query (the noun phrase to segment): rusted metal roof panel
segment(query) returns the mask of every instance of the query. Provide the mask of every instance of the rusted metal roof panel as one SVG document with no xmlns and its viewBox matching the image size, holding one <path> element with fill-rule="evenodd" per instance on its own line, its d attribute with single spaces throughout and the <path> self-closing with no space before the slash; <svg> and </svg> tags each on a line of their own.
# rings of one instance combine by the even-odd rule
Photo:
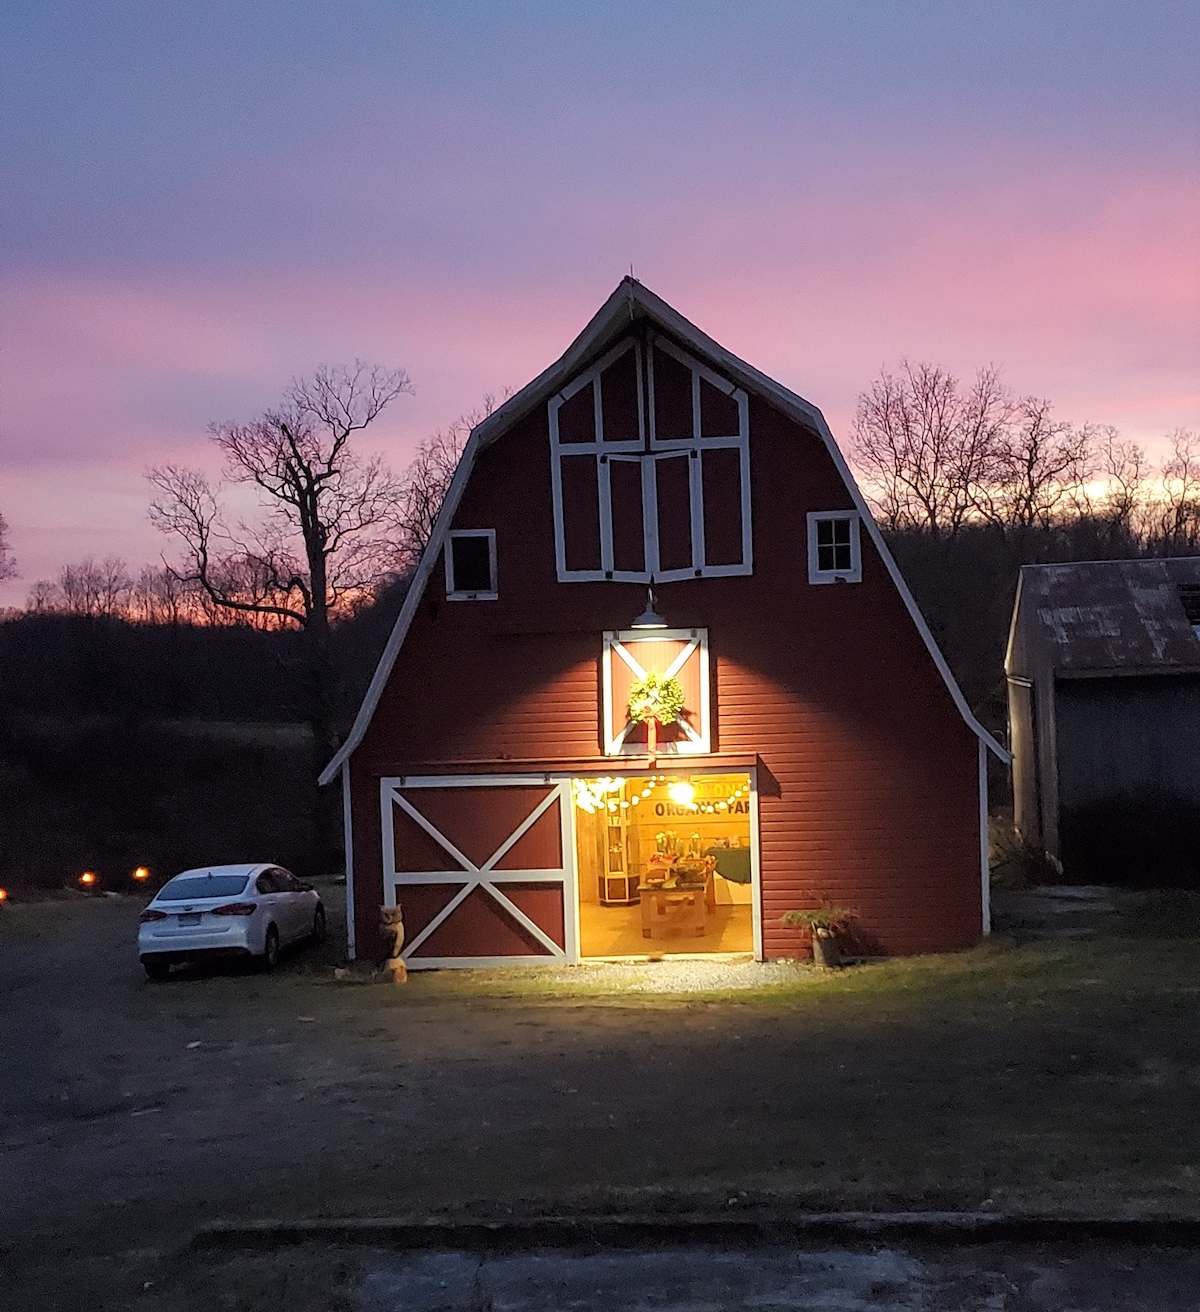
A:
<svg viewBox="0 0 1200 1312">
<path fill-rule="evenodd" d="M 1125 560 L 1024 566 L 1022 573 L 1017 625 L 1032 646 L 1039 647 L 1050 668 L 1061 674 L 1098 672 L 1153 673 L 1200 671 L 1200 623 L 1194 627 L 1183 599 L 1194 597 L 1200 585 L 1200 557 L 1181 557 L 1165 559 Z"/>
</svg>

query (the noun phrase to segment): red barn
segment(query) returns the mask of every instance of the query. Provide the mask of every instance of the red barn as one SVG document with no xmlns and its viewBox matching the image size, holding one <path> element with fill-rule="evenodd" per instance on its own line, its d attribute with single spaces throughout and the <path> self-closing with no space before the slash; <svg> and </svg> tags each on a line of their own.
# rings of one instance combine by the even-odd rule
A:
<svg viewBox="0 0 1200 1312">
<path fill-rule="evenodd" d="M 761 958 L 797 955 L 797 932 L 779 927 L 784 910 L 832 904 L 854 908 L 863 940 L 885 955 L 967 948 L 988 930 L 986 751 L 1007 756 L 970 713 L 879 533 L 819 410 L 726 351 L 632 278 L 625 279 L 563 356 L 473 431 L 419 569 L 349 737 L 321 779 L 341 777 L 345 810 L 351 953 L 375 951 L 380 905 L 403 907 L 409 967 L 513 964 L 682 953 L 751 953 Z M 664 707 L 652 752 L 648 724 L 631 716 L 631 692 L 646 693 L 653 674 L 681 708 L 674 720 Z"/>
</svg>

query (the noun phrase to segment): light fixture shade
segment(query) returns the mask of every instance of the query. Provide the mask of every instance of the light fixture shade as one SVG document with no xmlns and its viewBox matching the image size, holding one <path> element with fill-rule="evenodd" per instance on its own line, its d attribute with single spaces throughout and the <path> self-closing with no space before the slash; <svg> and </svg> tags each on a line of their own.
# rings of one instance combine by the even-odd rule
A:
<svg viewBox="0 0 1200 1312">
<path fill-rule="evenodd" d="M 666 621 L 655 611 L 655 600 L 653 587 L 648 588 L 646 609 L 636 618 L 632 622 L 632 629 L 664 629 L 668 627 Z"/>
<path fill-rule="evenodd" d="M 632 623 L 632 629 L 663 629 L 667 628 L 667 622 L 649 605 Z"/>
</svg>

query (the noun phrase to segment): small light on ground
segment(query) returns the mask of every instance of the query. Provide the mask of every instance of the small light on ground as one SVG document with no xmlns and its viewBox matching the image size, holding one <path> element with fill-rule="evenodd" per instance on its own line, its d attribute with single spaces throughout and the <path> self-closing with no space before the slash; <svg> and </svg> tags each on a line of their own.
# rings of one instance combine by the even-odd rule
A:
<svg viewBox="0 0 1200 1312">
<path fill-rule="evenodd" d="M 132 877 L 135 881 L 144 882 L 150 878 L 150 870 L 142 865 L 132 871 Z"/>
<path fill-rule="evenodd" d="M 79 884 L 85 889 L 91 889 L 97 884 L 97 875 L 93 872 L 89 870 L 82 873 L 79 878 Z"/>
</svg>

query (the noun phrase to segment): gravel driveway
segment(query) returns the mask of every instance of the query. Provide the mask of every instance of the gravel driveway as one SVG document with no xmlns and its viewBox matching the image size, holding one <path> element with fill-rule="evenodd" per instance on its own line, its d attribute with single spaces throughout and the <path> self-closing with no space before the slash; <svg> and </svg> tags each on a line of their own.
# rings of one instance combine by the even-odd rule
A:
<svg viewBox="0 0 1200 1312">
<path fill-rule="evenodd" d="M 400 987 L 335 983 L 332 955 L 295 954 L 274 976 L 212 972 L 154 985 L 144 979 L 133 948 L 138 904 L 122 899 L 9 907 L 0 921 L 0 1304 L 15 1309 L 332 1308 L 370 1288 L 364 1254 L 332 1251 L 222 1259 L 174 1256 L 195 1226 L 222 1218 L 423 1215 L 525 1215 L 548 1209 L 675 1208 L 680 1200 L 749 1207 L 780 1197 L 810 1208 L 1134 1207 L 1198 1211 L 1196 1168 L 1194 993 L 1196 947 L 1156 944 L 1156 969 L 1106 983 L 1109 956 L 1074 947 L 1017 949 L 1008 957 L 879 976 L 882 986 L 816 981 L 791 966 L 738 968 L 727 978 L 778 983 L 774 1001 L 738 988 L 719 1001 L 645 992 L 660 977 L 630 966 L 627 990 L 589 997 L 493 996 L 450 972 Z M 697 988 L 710 965 L 680 967 Z"/>
</svg>

